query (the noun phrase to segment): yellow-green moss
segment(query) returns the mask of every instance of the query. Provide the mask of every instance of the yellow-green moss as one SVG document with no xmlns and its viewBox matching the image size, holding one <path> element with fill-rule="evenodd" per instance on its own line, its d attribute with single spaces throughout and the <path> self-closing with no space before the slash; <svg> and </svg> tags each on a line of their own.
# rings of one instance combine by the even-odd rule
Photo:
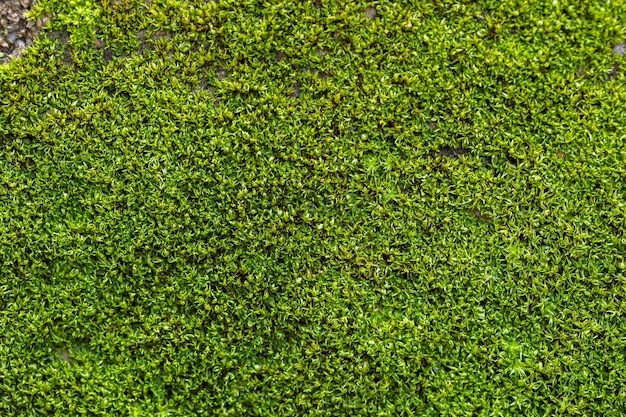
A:
<svg viewBox="0 0 626 417">
<path fill-rule="evenodd" d="M 611 50 L 626 39 L 625 1 L 425 1 L 415 2 L 273 1 L 93 1 L 41 0 L 32 16 L 52 15 L 49 31 L 23 56 L 0 68 L 0 415 L 9 416 L 389 415 L 522 416 L 567 415 L 620 416 L 626 414 L 626 256 L 626 57 Z"/>
</svg>

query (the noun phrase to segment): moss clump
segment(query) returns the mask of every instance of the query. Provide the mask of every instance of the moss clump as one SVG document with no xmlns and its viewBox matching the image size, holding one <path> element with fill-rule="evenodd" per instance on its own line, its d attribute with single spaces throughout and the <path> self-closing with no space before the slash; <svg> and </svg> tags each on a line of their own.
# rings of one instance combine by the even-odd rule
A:
<svg viewBox="0 0 626 417">
<path fill-rule="evenodd" d="M 626 38 L 625 1 L 340 2 L 336 1 L 142 1 L 40 0 L 30 18 L 52 15 L 48 30 L 23 56 L 0 68 L 0 413 L 5 416 L 46 415 L 468 415 L 623 415 L 626 411 L 626 319 L 626 218 L 626 56 L 613 52 Z"/>
</svg>

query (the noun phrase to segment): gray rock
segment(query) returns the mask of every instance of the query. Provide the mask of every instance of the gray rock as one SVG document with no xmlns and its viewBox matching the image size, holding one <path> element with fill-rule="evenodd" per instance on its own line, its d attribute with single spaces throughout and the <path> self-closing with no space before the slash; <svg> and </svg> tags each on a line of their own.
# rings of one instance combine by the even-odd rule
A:
<svg viewBox="0 0 626 417">
<path fill-rule="evenodd" d="M 32 44 L 34 39 L 38 36 L 39 29 L 45 26 L 48 17 L 44 17 L 37 22 L 28 20 L 25 17 L 26 12 L 30 9 L 36 0 L 0 0 L 0 63 L 6 62 L 12 58 L 20 55 L 22 51 Z"/>
<path fill-rule="evenodd" d="M 377 18 L 380 16 L 378 12 L 376 7 L 368 7 L 366 10 L 365 14 L 368 19 L 372 20 Z"/>
</svg>

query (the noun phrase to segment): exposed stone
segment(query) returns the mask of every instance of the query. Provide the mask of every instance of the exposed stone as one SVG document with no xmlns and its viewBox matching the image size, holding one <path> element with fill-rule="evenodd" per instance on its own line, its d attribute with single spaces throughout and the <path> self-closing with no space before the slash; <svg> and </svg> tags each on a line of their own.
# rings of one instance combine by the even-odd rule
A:
<svg viewBox="0 0 626 417">
<path fill-rule="evenodd" d="M 615 45 L 612 49 L 612 52 L 619 55 L 623 55 L 626 54 L 626 42 Z"/>
<path fill-rule="evenodd" d="M 25 14 L 34 4 L 35 0 L 6 0 L 0 2 L 0 64 L 7 62 L 12 58 L 18 56 L 29 46 L 33 43 L 33 39 L 38 35 L 39 30 L 43 28 L 48 21 L 48 18 L 44 18 L 37 21 L 30 21 L 25 18 Z"/>
</svg>

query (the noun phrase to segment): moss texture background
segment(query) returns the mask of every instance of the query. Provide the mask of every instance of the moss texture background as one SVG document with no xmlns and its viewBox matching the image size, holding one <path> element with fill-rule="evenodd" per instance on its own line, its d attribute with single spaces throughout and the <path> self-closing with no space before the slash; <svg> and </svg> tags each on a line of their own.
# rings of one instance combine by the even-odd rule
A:
<svg viewBox="0 0 626 417">
<path fill-rule="evenodd" d="M 626 57 L 611 50 L 626 39 L 625 1 L 379 1 L 142 1 L 40 0 L 30 17 L 52 16 L 48 30 L 25 55 L 0 68 L 0 415 L 9 416 L 389 415 L 393 416 L 626 415 L 626 390 Z"/>
</svg>

